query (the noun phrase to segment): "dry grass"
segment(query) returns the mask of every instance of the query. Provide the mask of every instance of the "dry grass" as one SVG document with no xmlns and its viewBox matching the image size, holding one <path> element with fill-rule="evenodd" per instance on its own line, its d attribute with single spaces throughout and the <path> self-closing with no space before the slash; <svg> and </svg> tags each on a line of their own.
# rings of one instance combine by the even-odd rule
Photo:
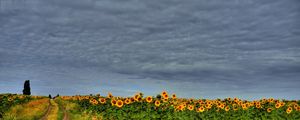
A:
<svg viewBox="0 0 300 120">
<path fill-rule="evenodd" d="M 46 99 L 35 100 L 25 104 L 19 105 L 17 105 L 13 107 L 4 114 L 4 120 L 18 120 L 22 119 L 23 120 L 34 120 L 38 119 L 45 113 L 48 106 L 49 105 L 48 102 L 49 99 L 45 98 Z"/>
</svg>

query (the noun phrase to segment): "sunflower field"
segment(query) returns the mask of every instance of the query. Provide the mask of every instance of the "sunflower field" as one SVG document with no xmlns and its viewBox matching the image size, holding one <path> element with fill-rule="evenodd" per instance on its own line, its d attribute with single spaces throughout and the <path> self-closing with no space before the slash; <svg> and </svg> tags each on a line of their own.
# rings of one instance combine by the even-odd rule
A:
<svg viewBox="0 0 300 120">
<path fill-rule="evenodd" d="M 129 119 L 144 119 L 148 120 L 157 119 L 172 119 L 184 120 L 205 119 L 209 120 L 213 119 L 220 120 L 218 119 L 235 120 L 259 120 L 264 119 L 262 120 L 276 119 L 274 120 L 283 119 L 289 119 L 291 120 L 300 119 L 300 100 L 281 100 L 272 98 L 249 101 L 236 98 L 216 99 L 212 100 L 208 99 L 193 99 L 179 98 L 174 94 L 169 95 L 165 90 L 162 93 L 156 96 L 145 96 L 144 97 L 142 93 L 138 93 L 131 97 L 119 97 L 113 96 L 110 92 L 106 97 L 98 95 L 94 95 L 82 96 L 78 95 L 74 96 L 61 96 L 59 99 L 78 105 L 78 108 L 81 113 L 88 113 L 93 116 L 93 120 L 100 119 L 109 119 L 113 120 L 118 119 L 118 120 Z"/>
</svg>

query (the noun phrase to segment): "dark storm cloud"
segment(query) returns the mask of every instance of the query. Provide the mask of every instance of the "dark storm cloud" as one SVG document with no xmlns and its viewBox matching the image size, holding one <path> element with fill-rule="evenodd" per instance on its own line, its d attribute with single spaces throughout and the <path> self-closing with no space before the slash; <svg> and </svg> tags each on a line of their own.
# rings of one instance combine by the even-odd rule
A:
<svg viewBox="0 0 300 120">
<path fill-rule="evenodd" d="M 210 97 L 242 95 L 247 93 L 248 97 L 254 96 L 273 95 L 278 92 L 280 97 L 291 95 L 300 90 L 299 86 L 300 44 L 300 2 L 296 0 L 268 0 L 264 1 L 254 0 L 246 1 L 238 0 L 224 1 L 206 0 L 198 1 L 194 0 L 188 1 L 175 0 L 171 1 L 144 1 L 130 0 L 126 1 L 120 0 L 116 1 L 78 0 L 32 0 L 19 2 L 13 1 L 1 0 L 0 17 L 0 58 L 1 84 L 9 80 L 22 79 L 23 76 L 36 79 L 41 84 L 66 87 L 66 91 L 70 88 L 66 94 L 72 94 L 71 87 L 66 86 L 71 82 L 76 86 L 84 85 L 96 87 L 92 82 L 101 79 L 106 79 L 102 86 L 115 86 L 110 90 L 120 91 L 127 89 L 127 94 L 135 90 L 144 90 L 150 94 L 153 89 L 168 89 L 185 96 L 206 96 Z M 140 78 L 134 87 L 130 86 L 129 78 Z M 138 87 L 144 82 L 154 86 L 148 88 Z M 97 91 L 93 90 L 82 90 L 77 92 L 85 93 Z M 194 90 L 193 94 L 185 94 L 189 90 Z M 165 83 L 169 85 L 164 88 L 159 84 Z M 58 84 L 52 81 L 66 81 Z M 121 83 L 128 86 L 119 88 Z M 108 76 L 102 74 L 114 74 Z M 120 82 L 120 78 L 126 81 Z M 61 90 L 57 88 L 55 92 Z M 46 90 L 40 93 L 46 93 Z"/>
</svg>

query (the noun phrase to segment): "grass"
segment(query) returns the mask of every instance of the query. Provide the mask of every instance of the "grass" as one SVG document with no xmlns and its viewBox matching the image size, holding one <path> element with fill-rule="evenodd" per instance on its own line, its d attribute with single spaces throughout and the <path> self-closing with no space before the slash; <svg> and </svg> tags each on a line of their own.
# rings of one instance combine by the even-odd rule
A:
<svg viewBox="0 0 300 120">
<path fill-rule="evenodd" d="M 41 99 L 32 101 L 25 104 L 18 105 L 14 106 L 11 108 L 6 112 L 5 113 L 3 117 L 4 120 L 37 120 L 43 116 L 46 111 L 49 104 L 48 103 L 49 99 L 45 98 L 46 99 Z"/>
<path fill-rule="evenodd" d="M 62 108 L 63 107 L 59 105 L 59 109 L 57 115 L 58 120 L 63 120 L 64 116 L 64 112 Z"/>
<path fill-rule="evenodd" d="M 79 107 L 78 104 L 63 100 L 60 98 L 56 98 L 55 101 L 56 102 L 60 105 L 58 106 L 62 106 L 60 107 L 64 106 L 65 109 L 68 114 L 69 118 L 72 120 L 95 120 L 92 118 L 95 118 L 94 114 L 93 116 L 92 113 L 86 111 L 84 112 L 79 111 Z M 101 117 L 96 117 L 99 118 Z"/>
</svg>

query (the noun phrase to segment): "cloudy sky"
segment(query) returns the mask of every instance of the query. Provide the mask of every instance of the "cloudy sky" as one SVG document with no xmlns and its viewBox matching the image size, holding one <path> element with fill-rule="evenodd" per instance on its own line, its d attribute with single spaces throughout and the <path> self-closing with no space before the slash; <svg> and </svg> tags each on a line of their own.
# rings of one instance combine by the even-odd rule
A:
<svg viewBox="0 0 300 120">
<path fill-rule="evenodd" d="M 180 97 L 207 98 L 220 98 L 237 96 L 246 99 L 252 99 L 264 97 L 270 97 L 292 99 L 300 99 L 300 0 L 294 0 L 164 0 L 38 0 L 0 0 L 0 93 L 22 93 L 23 82 L 27 79 L 31 80 L 32 94 L 39 95 L 57 94 L 66 95 L 97 93 L 104 95 L 110 90 L 114 95 L 129 96 L 139 91 L 149 95 L 155 95 L 163 90 L 176 94 Z"/>
</svg>

